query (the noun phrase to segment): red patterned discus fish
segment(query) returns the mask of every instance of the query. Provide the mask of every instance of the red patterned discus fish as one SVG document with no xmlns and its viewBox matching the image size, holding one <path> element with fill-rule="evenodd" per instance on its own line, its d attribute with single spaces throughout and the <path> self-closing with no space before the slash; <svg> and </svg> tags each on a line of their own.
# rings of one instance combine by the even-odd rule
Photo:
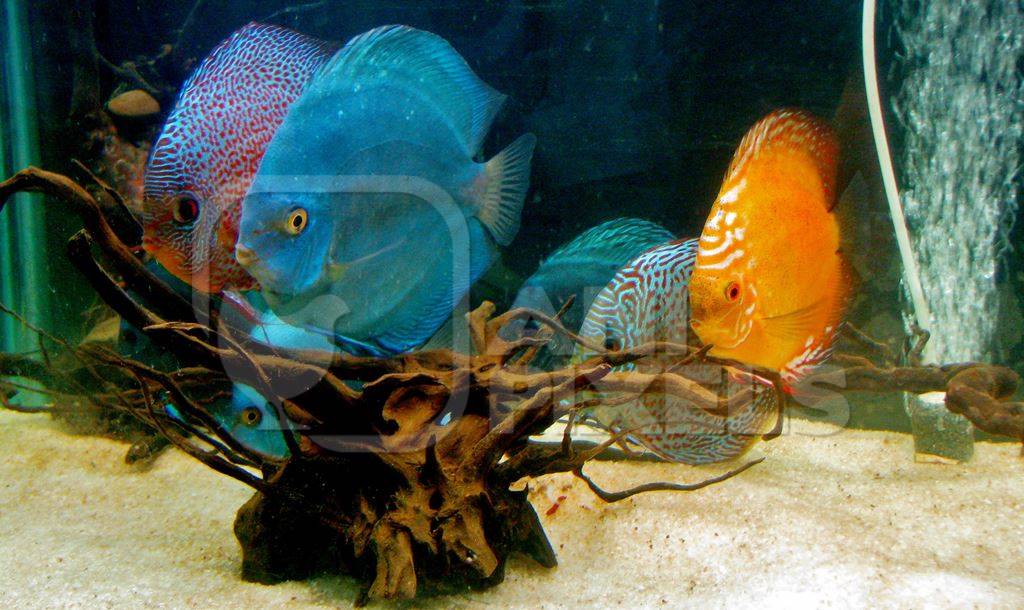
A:
<svg viewBox="0 0 1024 610">
<path fill-rule="evenodd" d="M 292 103 L 299 97 L 312 75 L 332 56 L 336 46 L 278 26 L 250 23 L 230 36 L 208 55 L 184 85 L 151 154 L 146 170 L 141 220 L 144 228 L 143 248 L 172 273 L 201 291 L 217 293 L 226 288 L 241 290 L 256 288 L 256 283 L 233 258 L 242 202 L 266 149 Z"/>
<path fill-rule="evenodd" d="M 749 387 L 754 390 L 754 398 L 725 417 L 710 415 L 689 401 L 658 391 L 648 391 L 638 397 L 618 397 L 615 392 L 606 392 L 604 403 L 589 410 L 587 415 L 615 433 L 629 431 L 632 439 L 665 458 L 689 464 L 703 464 L 735 458 L 743 453 L 759 438 L 770 431 L 776 423 L 778 404 L 772 387 L 754 378 L 734 379 L 719 366 L 700 363 L 676 366 L 677 358 L 648 357 L 616 368 L 654 375 L 670 371 L 701 383 L 722 397 L 729 397 Z M 655 341 L 689 344 L 689 284 L 697 253 L 698 240 L 692 239 L 675 241 L 648 250 L 621 269 L 595 299 L 579 333 L 591 342 L 615 350 L 634 348 Z M 579 347 L 575 360 L 582 361 L 587 357 L 586 350 Z M 602 383 L 598 382 L 594 388 L 600 393 Z"/>
</svg>

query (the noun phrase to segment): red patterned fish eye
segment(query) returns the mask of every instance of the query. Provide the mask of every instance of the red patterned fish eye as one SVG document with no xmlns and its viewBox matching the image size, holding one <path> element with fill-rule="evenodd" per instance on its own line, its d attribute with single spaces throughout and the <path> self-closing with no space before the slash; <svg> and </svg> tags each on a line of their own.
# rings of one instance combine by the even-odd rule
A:
<svg viewBox="0 0 1024 610">
<path fill-rule="evenodd" d="M 740 294 L 740 285 L 736 282 L 731 282 L 726 286 L 725 293 L 725 297 L 730 301 L 735 301 L 739 298 Z"/>
<path fill-rule="evenodd" d="M 193 198 L 185 196 L 180 198 L 174 202 L 172 212 L 174 222 L 180 226 L 192 225 L 198 217 L 199 213 L 199 203 Z"/>
</svg>

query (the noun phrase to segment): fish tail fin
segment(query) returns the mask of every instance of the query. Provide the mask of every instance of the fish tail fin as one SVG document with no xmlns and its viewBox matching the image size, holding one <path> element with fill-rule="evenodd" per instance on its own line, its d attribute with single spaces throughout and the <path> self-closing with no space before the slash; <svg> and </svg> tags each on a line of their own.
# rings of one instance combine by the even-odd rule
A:
<svg viewBox="0 0 1024 610">
<path fill-rule="evenodd" d="M 534 134 L 524 134 L 501 152 L 486 163 L 483 170 L 485 185 L 481 199 L 478 203 L 477 217 L 493 236 L 498 245 L 506 246 L 512 241 L 519 229 L 521 213 L 529 185 L 530 165 L 536 141 Z"/>
<path fill-rule="evenodd" d="M 190 423 L 186 417 L 181 413 L 173 403 L 168 402 L 164 404 L 164 411 L 167 416 L 176 421 L 185 424 Z"/>
<path fill-rule="evenodd" d="M 839 106 L 832 119 L 832 124 L 840 146 L 836 185 L 837 204 L 841 203 L 842 194 L 846 191 L 854 177 L 859 174 L 867 175 L 872 174 L 880 175 L 877 166 L 877 158 L 867 105 L 867 98 L 861 64 L 857 62 L 842 90 Z"/>
<path fill-rule="evenodd" d="M 839 228 L 841 258 L 845 266 L 844 270 L 848 291 L 853 294 L 862 286 L 865 278 L 871 275 L 871 257 L 877 256 L 877 251 L 863 248 L 863 244 L 872 243 L 873 224 L 870 215 L 875 204 L 871 186 L 859 172 L 847 181 L 846 187 L 839 199 L 833 213 L 836 217 Z"/>
</svg>

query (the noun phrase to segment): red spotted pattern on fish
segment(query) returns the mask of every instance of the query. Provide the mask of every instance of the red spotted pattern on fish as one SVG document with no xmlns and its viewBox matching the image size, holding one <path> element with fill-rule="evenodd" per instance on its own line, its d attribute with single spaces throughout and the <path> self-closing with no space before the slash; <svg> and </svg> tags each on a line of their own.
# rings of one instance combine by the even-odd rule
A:
<svg viewBox="0 0 1024 610">
<path fill-rule="evenodd" d="M 310 78 L 332 55 L 336 46 L 278 26 L 252 23 L 235 32 L 208 55 L 185 84 L 151 153 L 146 172 L 141 220 L 144 228 L 143 246 L 169 271 L 199 290 L 216 293 L 226 288 L 242 290 L 258 287 L 255 281 L 233 258 L 242 202 L 269 143 L 292 104 L 303 91 Z"/>
<path fill-rule="evenodd" d="M 648 374 L 658 374 L 669 370 L 702 383 L 724 396 L 731 396 L 748 387 L 754 389 L 754 399 L 724 418 L 711 415 L 687 401 L 661 392 L 649 392 L 620 404 L 612 395 L 610 403 L 588 410 L 588 416 L 614 432 L 630 431 L 630 437 L 664 458 L 689 464 L 711 463 L 736 457 L 742 454 L 762 435 L 770 431 L 777 420 L 777 399 L 770 386 L 755 379 L 733 379 L 718 366 L 696 363 L 680 367 L 676 366 L 673 358 L 652 357 L 621 366 L 617 370 L 633 370 Z M 647 251 L 622 269 L 595 299 L 579 333 L 591 342 L 616 350 L 633 348 L 655 341 L 694 344 L 690 328 L 688 287 L 697 254 L 698 239 L 674 241 Z M 588 356 L 582 347 L 575 358 L 579 361 Z M 602 390 L 600 381 L 595 387 Z"/>
</svg>

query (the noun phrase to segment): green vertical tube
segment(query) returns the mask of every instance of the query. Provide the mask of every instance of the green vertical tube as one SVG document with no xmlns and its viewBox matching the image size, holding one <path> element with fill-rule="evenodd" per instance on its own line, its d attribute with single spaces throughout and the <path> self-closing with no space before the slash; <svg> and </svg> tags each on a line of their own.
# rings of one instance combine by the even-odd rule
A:
<svg viewBox="0 0 1024 610">
<path fill-rule="evenodd" d="M 6 211 L 0 212 L 0 302 L 11 305 L 15 304 L 14 283 L 14 237 L 15 231 L 13 206 L 7 205 Z M 10 165 L 8 159 L 7 149 L 11 139 L 8 127 L 9 123 L 6 118 L 7 103 L 6 78 L 0 82 L 4 87 L 0 92 L 0 103 L 4 104 L 0 111 L 0 171 L 6 176 L 9 172 Z M 12 339 L 17 329 L 15 321 L 10 316 L 0 315 L 0 350 L 8 352 L 13 351 Z"/>
<path fill-rule="evenodd" d="M 47 276 L 44 211 L 38 194 L 17 194 L 0 215 L 0 296 L 5 304 L 15 309 L 32 322 L 45 327 L 49 326 L 49 284 Z M 37 115 L 31 51 L 29 40 L 27 5 L 22 0 L 3 0 L 3 78 L 4 119 L 1 166 L 6 174 L 39 162 Z M 22 352 L 36 349 L 35 338 L 8 316 L 3 316 L 1 329 L 0 344 L 5 351 Z"/>
</svg>

